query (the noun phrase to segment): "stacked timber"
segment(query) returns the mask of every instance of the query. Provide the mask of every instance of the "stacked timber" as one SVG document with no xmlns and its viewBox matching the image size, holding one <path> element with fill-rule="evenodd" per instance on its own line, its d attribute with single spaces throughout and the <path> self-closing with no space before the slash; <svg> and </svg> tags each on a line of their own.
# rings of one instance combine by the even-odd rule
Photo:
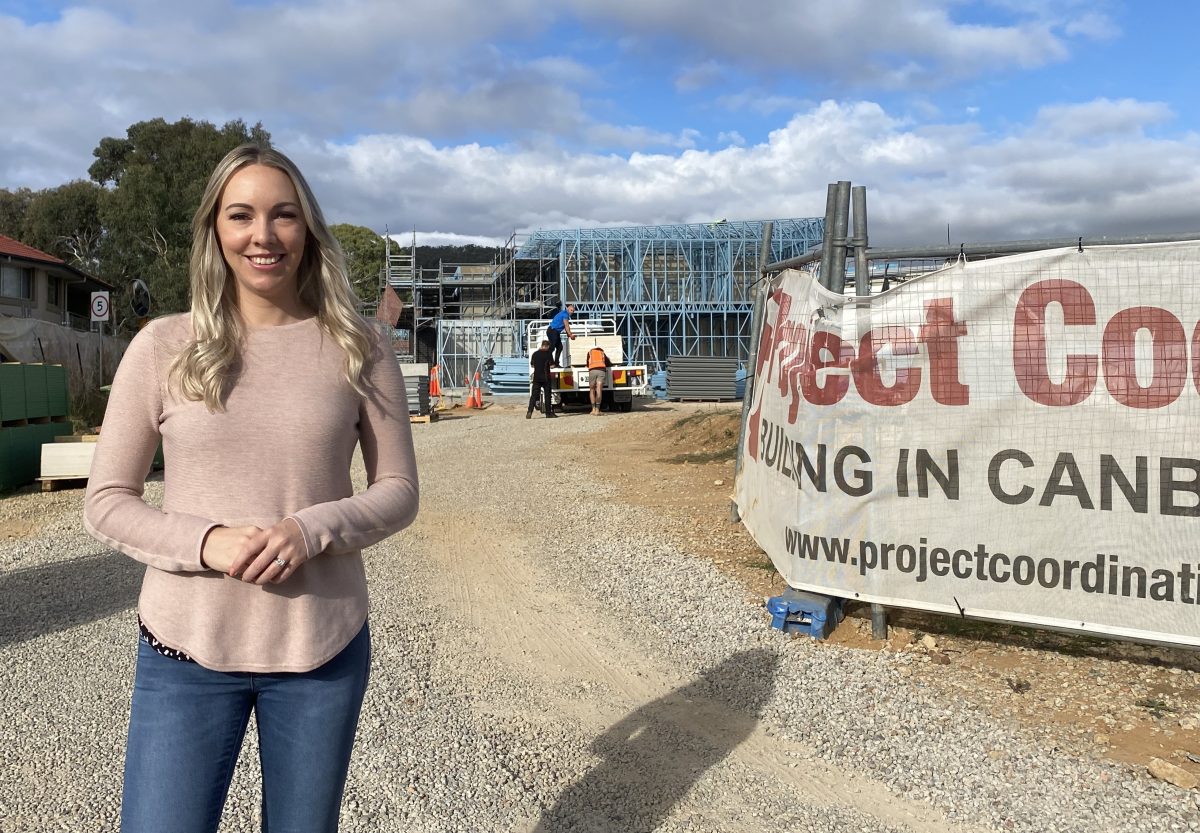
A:
<svg viewBox="0 0 1200 833">
<path fill-rule="evenodd" d="M 81 436 L 67 435 L 54 438 L 54 442 L 46 443 L 41 446 L 41 481 L 84 479 L 89 476 L 96 445 L 100 435 L 91 434 Z"/>
<path fill-rule="evenodd" d="M 668 359 L 667 380 L 667 397 L 674 400 L 715 401 L 729 401 L 737 398 L 737 375 L 739 363 L 737 358 L 693 356 L 673 356 Z"/>
</svg>

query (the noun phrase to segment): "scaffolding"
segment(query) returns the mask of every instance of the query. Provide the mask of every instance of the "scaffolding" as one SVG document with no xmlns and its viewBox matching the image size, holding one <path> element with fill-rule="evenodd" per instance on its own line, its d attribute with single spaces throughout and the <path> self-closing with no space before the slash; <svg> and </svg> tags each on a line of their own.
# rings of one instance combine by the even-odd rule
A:
<svg viewBox="0 0 1200 833">
<path fill-rule="evenodd" d="M 403 305 L 399 320 L 393 330 L 393 344 L 398 359 L 402 362 L 432 363 L 436 355 L 436 325 L 443 315 L 442 283 L 426 271 L 416 268 L 416 234 L 414 230 L 411 247 L 401 247 L 393 241 L 390 235 L 385 235 L 385 263 L 384 278 L 389 286 L 397 293 Z"/>
<path fill-rule="evenodd" d="M 625 340 L 628 360 L 662 370 L 672 355 L 736 357 L 744 362 L 748 354 L 753 285 L 759 275 L 764 221 L 721 221 L 713 223 L 539 231 L 511 239 L 505 261 L 496 267 L 497 294 L 492 316 L 521 320 L 545 317 L 558 301 L 575 306 L 575 318 L 612 316 Z M 773 219 L 768 261 L 798 257 L 820 244 L 824 222 L 821 218 Z"/>
<path fill-rule="evenodd" d="M 451 388 L 470 382 L 488 359 L 519 354 L 521 349 L 518 325 L 501 299 L 500 273 L 497 264 L 461 264 L 440 262 L 436 270 L 436 278 L 441 288 L 442 307 L 440 318 L 436 325 L 437 357 L 441 376 Z"/>
</svg>

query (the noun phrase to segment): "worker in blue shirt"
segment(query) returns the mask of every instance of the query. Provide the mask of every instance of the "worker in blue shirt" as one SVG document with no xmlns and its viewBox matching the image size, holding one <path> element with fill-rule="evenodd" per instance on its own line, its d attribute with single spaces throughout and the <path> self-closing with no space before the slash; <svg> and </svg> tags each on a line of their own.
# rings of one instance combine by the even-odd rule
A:
<svg viewBox="0 0 1200 833">
<path fill-rule="evenodd" d="M 574 311 L 573 305 L 568 305 L 563 309 L 562 303 L 558 302 L 555 306 L 556 313 L 552 318 L 547 330 L 547 337 L 550 343 L 553 354 L 551 366 L 560 366 L 560 359 L 563 348 L 562 337 L 564 331 L 569 339 L 573 340 L 577 337 L 572 333 L 569 322 L 570 316 Z"/>
</svg>

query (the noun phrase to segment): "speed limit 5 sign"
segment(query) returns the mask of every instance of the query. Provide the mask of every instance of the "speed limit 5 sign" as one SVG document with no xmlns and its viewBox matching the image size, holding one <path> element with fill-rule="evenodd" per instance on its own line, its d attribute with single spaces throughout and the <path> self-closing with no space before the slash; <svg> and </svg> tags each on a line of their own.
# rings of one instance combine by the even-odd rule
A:
<svg viewBox="0 0 1200 833">
<path fill-rule="evenodd" d="M 106 322 L 110 320 L 110 301 L 109 292 L 105 291 L 91 292 L 91 303 L 90 305 L 92 322 Z"/>
</svg>

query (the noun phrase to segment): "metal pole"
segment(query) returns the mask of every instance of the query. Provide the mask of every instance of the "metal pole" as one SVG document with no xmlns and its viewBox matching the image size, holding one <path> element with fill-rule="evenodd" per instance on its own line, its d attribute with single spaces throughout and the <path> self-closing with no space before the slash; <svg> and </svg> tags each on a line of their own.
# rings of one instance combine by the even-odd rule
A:
<svg viewBox="0 0 1200 833">
<path fill-rule="evenodd" d="M 743 447 L 754 385 L 762 317 L 765 309 L 766 287 L 769 283 L 762 270 L 769 260 L 773 233 L 773 223 L 769 221 L 763 225 L 763 236 L 758 263 L 758 276 L 754 285 L 754 297 L 750 324 L 751 331 L 747 362 L 747 370 L 743 395 L 741 419 L 735 461 L 734 483 L 736 484 L 743 462 Z M 730 501 L 730 521 L 735 524 L 740 521 L 740 513 L 735 499 Z"/>
<path fill-rule="evenodd" d="M 871 288 L 867 255 L 868 240 L 867 229 L 866 194 L 866 186 L 854 186 L 851 191 L 853 210 L 853 232 L 856 296 L 865 297 L 871 295 Z"/>
<path fill-rule="evenodd" d="M 844 290 L 847 235 L 849 219 L 851 182 L 847 181 L 839 181 L 836 185 L 836 208 L 834 229 L 831 238 L 827 238 L 832 251 L 829 259 L 830 271 L 828 279 L 823 281 L 826 287 L 837 294 L 842 294 Z"/>
<path fill-rule="evenodd" d="M 390 233 L 385 223 L 385 233 L 384 237 L 385 243 L 385 261 L 377 279 L 377 294 L 381 305 L 382 303 L 384 288 L 387 284 L 388 265 L 390 260 Z"/>
<path fill-rule="evenodd" d="M 872 603 L 871 608 L 872 630 L 872 638 L 876 640 L 883 641 L 887 640 L 888 636 L 888 631 L 887 608 L 880 604 Z"/>
<path fill-rule="evenodd" d="M 827 203 L 822 235 L 822 246 L 819 252 L 809 253 L 814 261 L 819 256 L 821 263 L 819 281 L 822 286 L 829 287 L 829 276 L 832 270 L 831 260 L 833 249 L 831 238 L 835 224 L 837 200 L 837 183 L 829 183 L 827 190 Z"/>
<path fill-rule="evenodd" d="M 851 192 L 853 207 L 853 240 L 855 272 L 856 297 L 870 297 L 871 287 L 867 254 L 868 242 L 868 233 L 866 199 L 866 188 L 862 186 L 854 186 Z M 872 639 L 884 641 L 888 638 L 888 612 L 886 606 L 872 602 L 871 607 Z M 860 337 L 871 328 L 871 309 L 867 304 L 856 308 L 856 318 Z"/>
</svg>

